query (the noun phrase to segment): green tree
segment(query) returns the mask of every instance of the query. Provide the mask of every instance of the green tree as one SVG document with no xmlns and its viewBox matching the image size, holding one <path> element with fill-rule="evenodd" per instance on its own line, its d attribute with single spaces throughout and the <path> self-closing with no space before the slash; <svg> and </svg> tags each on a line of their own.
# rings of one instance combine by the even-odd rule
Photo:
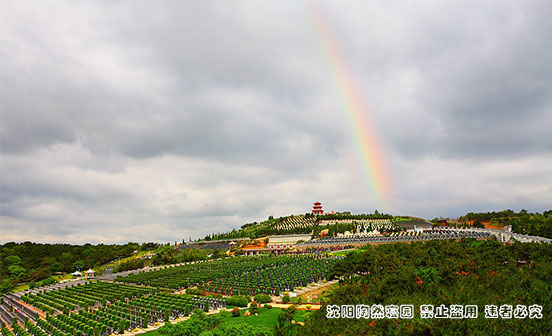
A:
<svg viewBox="0 0 552 336">
<path fill-rule="evenodd" d="M 77 260 L 77 261 L 73 263 L 73 269 L 79 270 L 83 270 L 85 267 L 85 265 L 83 261 L 81 260 Z"/>
<path fill-rule="evenodd" d="M 473 224 L 473 227 L 478 228 L 484 228 L 484 227 L 483 223 L 479 220 L 475 220 Z"/>
<path fill-rule="evenodd" d="M 10 255 L 4 259 L 4 261 L 6 265 L 20 265 L 22 264 L 22 260 L 19 256 L 15 255 Z"/>
<path fill-rule="evenodd" d="M 18 265 L 12 265 L 8 267 L 8 271 L 11 276 L 15 278 L 19 278 L 23 276 L 26 272 L 26 269 Z"/>
<path fill-rule="evenodd" d="M 64 268 L 64 264 L 58 261 L 53 261 L 50 266 L 50 270 L 55 273 L 56 272 L 62 272 Z"/>
<path fill-rule="evenodd" d="M 0 293 L 5 294 L 3 293 L 8 293 L 13 287 L 11 279 L 1 279 L 0 282 Z"/>
<path fill-rule="evenodd" d="M 283 311 L 278 318 L 278 322 L 275 326 L 274 331 L 274 335 L 276 336 L 280 336 L 291 335 L 292 330 L 292 326 L 291 322 L 296 311 L 296 310 L 295 306 L 291 306 L 291 307 L 287 309 L 283 309 Z"/>
<path fill-rule="evenodd" d="M 72 266 L 74 261 L 74 257 L 72 253 L 68 252 L 64 252 L 62 253 L 61 254 L 59 260 L 64 266 L 64 270 L 66 271 L 70 271 L 72 270 Z"/>
</svg>

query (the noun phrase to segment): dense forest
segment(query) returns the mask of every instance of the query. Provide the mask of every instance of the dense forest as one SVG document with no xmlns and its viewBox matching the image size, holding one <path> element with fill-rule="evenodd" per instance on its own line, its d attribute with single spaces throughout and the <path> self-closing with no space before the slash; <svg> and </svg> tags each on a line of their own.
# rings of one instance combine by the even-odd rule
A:
<svg viewBox="0 0 552 336">
<path fill-rule="evenodd" d="M 96 245 L 43 244 L 30 242 L 18 243 L 10 242 L 0 246 L 0 292 L 6 292 L 20 283 L 34 282 L 46 279 L 54 274 L 66 273 L 98 266 L 112 261 L 132 255 L 134 251 L 154 249 L 159 245 L 153 243 L 146 243 L 141 245 L 136 243 L 129 243 L 122 245 L 106 245 L 102 244 Z"/>
<path fill-rule="evenodd" d="M 511 225 L 514 232 L 519 233 L 544 237 L 552 238 L 552 210 L 545 211 L 542 213 L 531 213 L 525 210 L 522 210 L 517 213 L 509 209 L 504 211 L 495 212 L 475 213 L 471 212 L 459 218 L 460 222 L 474 221 L 474 225 L 482 221 L 489 221 L 493 224 L 498 225 Z"/>
<path fill-rule="evenodd" d="M 483 241 L 463 240 L 461 242 L 443 241 L 432 241 L 424 243 L 381 245 L 368 247 L 362 252 L 348 254 L 346 258 L 336 264 L 332 271 L 332 276 L 340 279 L 340 285 L 326 305 L 380 304 L 385 305 L 413 304 L 415 308 L 415 319 L 326 319 L 326 309 L 316 312 L 302 330 L 301 335 L 359 335 L 363 334 L 388 335 L 552 335 L 552 248 L 549 244 L 525 243 L 502 244 L 492 240 Z M 443 305 L 477 305 L 479 309 L 478 319 L 420 319 L 419 308 L 422 304 Z M 539 305 L 543 306 L 542 319 L 485 319 L 484 314 L 485 305 L 504 305 Z"/>
</svg>

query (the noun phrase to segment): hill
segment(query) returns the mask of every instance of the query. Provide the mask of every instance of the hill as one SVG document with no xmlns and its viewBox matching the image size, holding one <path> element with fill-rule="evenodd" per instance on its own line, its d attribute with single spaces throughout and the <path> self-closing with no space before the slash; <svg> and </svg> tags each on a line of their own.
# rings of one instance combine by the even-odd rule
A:
<svg viewBox="0 0 552 336">
<path fill-rule="evenodd" d="M 406 219 L 409 217 L 397 217 L 387 214 L 381 214 L 376 211 L 374 214 L 360 214 L 340 213 L 320 215 L 314 215 L 309 213 L 298 215 L 293 215 L 276 218 L 270 217 L 266 220 L 259 223 L 255 222 L 242 225 L 240 229 L 235 229 L 229 232 L 209 235 L 202 239 L 204 241 L 228 239 L 239 238 L 249 238 L 254 239 L 274 235 L 297 234 L 307 234 L 319 231 L 319 225 L 331 221 L 335 223 L 347 222 L 348 223 L 359 222 L 369 220 L 386 219 L 392 222 Z"/>
</svg>

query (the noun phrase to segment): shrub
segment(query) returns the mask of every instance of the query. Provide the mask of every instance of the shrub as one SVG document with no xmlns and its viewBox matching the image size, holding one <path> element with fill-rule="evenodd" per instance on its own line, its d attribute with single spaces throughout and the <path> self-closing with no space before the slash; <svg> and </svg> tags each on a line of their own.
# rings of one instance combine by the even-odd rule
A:
<svg viewBox="0 0 552 336">
<path fill-rule="evenodd" d="M 282 299 L 283 304 L 284 303 L 288 303 L 290 302 L 290 298 L 289 294 L 285 294 Z"/>
<path fill-rule="evenodd" d="M 187 290 L 186 288 L 186 293 L 192 295 L 201 295 L 202 291 L 200 289 L 188 288 Z"/>
<path fill-rule="evenodd" d="M 240 307 L 247 307 L 248 303 L 250 302 L 250 298 L 246 296 L 233 296 L 231 297 L 226 299 L 227 306 L 228 305 Z"/>
<path fill-rule="evenodd" d="M 236 307 L 234 307 L 231 312 L 233 317 L 239 317 L 241 315 L 241 311 L 240 308 Z"/>
<path fill-rule="evenodd" d="M 254 300 L 259 303 L 266 303 L 271 302 L 271 299 L 269 295 L 257 294 L 259 295 L 255 295 Z"/>
<path fill-rule="evenodd" d="M 258 306 L 257 302 L 253 301 L 252 301 L 249 306 L 250 306 L 249 311 L 253 314 L 257 313 L 258 311 Z"/>
<path fill-rule="evenodd" d="M 271 305 L 267 303 L 267 304 L 264 305 L 264 308 L 271 309 L 272 307 L 272 305 Z"/>
</svg>

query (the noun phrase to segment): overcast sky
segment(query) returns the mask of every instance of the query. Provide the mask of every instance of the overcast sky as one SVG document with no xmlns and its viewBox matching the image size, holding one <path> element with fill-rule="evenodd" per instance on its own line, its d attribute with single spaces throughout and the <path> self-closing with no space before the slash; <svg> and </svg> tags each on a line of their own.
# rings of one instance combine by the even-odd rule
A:
<svg viewBox="0 0 552 336">
<path fill-rule="evenodd" d="M 1 194 L 0 241 L 84 242 L 171 241 L 201 237 L 210 232 L 221 232 L 269 217 L 309 212 L 314 201 L 321 201 L 326 211 L 379 212 L 426 217 L 456 217 L 470 211 L 517 210 L 541 211 L 552 208 L 552 1 L 318 1 L 311 3 L 296 1 L 1 1 L 0 12 L 0 182 Z M 375 192 L 361 163 L 334 76 L 318 41 L 320 37 L 310 15 L 314 7 L 329 28 L 363 102 L 394 189 L 385 198 Z"/>
</svg>

